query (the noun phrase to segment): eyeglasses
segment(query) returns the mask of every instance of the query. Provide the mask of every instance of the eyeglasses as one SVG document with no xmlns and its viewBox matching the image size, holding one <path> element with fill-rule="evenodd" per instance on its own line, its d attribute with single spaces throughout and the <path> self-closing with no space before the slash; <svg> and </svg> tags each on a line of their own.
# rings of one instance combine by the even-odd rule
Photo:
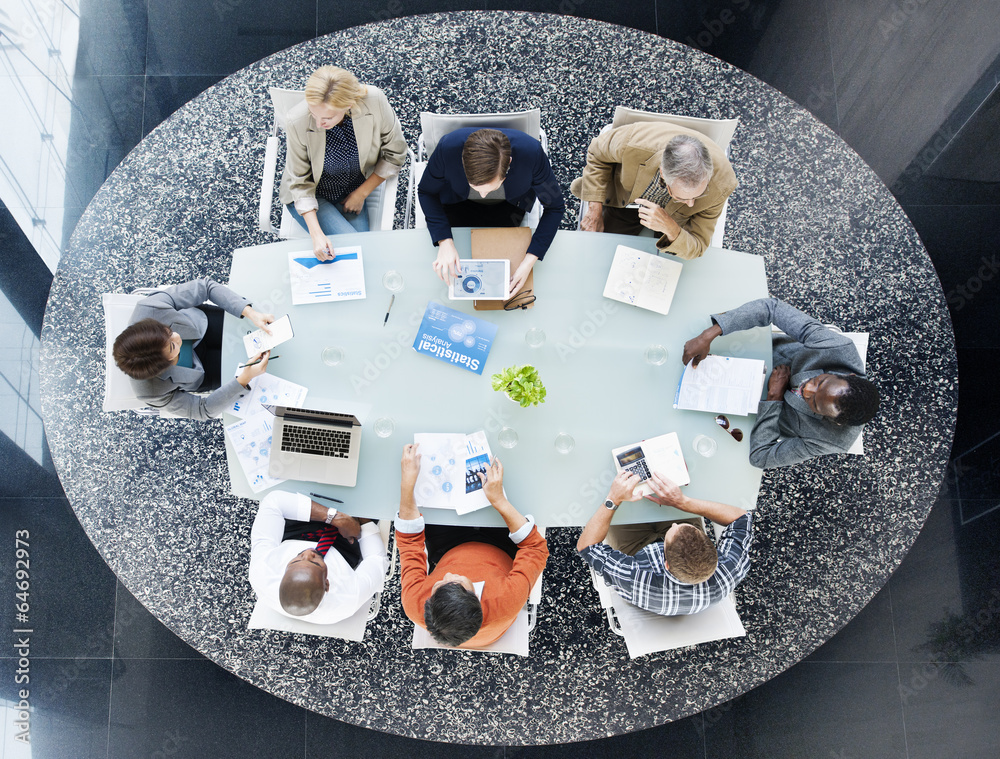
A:
<svg viewBox="0 0 1000 759">
<path fill-rule="evenodd" d="M 708 195 L 708 189 L 700 195 L 694 198 L 678 198 L 674 196 L 670 188 L 663 179 L 662 175 L 657 174 L 657 177 L 660 188 L 666 191 L 668 196 L 675 202 L 685 203 L 703 198 Z"/>
<path fill-rule="evenodd" d="M 520 292 L 515 296 L 503 304 L 504 311 L 522 310 L 526 309 L 535 302 L 536 298 L 532 293 L 532 290 L 525 290 Z"/>
<path fill-rule="evenodd" d="M 737 442 L 741 442 L 744 436 L 742 430 L 735 428 L 730 429 L 730 422 L 726 416 L 720 414 L 715 417 L 716 423 L 732 436 Z"/>
</svg>

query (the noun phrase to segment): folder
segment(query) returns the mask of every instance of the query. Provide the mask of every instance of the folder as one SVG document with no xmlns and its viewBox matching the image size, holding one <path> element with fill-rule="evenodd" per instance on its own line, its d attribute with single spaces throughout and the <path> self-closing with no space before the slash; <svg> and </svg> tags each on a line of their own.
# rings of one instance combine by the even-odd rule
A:
<svg viewBox="0 0 1000 759">
<path fill-rule="evenodd" d="M 528 227 L 474 229 L 471 233 L 471 254 L 473 259 L 509 259 L 510 269 L 512 275 L 524 258 L 531 240 L 532 230 Z M 490 300 L 474 300 L 473 305 L 475 310 L 500 310 L 520 293 L 533 289 L 533 270 L 518 293 L 513 293 L 508 301 Z M 532 309 L 533 302 L 526 307 Z"/>
</svg>

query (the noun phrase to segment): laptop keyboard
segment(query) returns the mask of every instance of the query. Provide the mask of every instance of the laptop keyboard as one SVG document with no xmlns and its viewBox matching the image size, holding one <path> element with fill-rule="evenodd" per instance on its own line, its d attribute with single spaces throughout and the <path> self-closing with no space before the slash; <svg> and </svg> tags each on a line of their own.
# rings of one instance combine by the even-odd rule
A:
<svg viewBox="0 0 1000 759">
<path fill-rule="evenodd" d="M 283 429 L 281 451 L 293 452 L 347 459 L 350 446 L 350 432 L 338 430 L 323 429 L 286 424 Z"/>
<path fill-rule="evenodd" d="M 644 481 L 650 479 L 650 473 L 644 458 L 638 461 L 624 468 L 627 471 L 640 477 Z"/>
</svg>

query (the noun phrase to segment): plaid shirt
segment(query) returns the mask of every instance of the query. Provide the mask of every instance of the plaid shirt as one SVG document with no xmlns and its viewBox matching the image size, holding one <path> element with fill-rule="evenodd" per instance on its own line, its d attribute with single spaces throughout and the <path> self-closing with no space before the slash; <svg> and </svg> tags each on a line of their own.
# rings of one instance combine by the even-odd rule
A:
<svg viewBox="0 0 1000 759">
<path fill-rule="evenodd" d="M 664 566 L 663 541 L 652 543 L 630 557 L 603 542 L 585 548 L 581 553 L 585 561 L 616 592 L 635 606 L 657 614 L 668 616 L 694 614 L 721 600 L 732 592 L 747 574 L 750 562 L 749 549 L 752 539 L 752 527 L 750 514 L 746 514 L 729 525 L 722 534 L 718 543 L 719 562 L 716 571 L 708 580 L 695 585 L 679 582 Z"/>
</svg>

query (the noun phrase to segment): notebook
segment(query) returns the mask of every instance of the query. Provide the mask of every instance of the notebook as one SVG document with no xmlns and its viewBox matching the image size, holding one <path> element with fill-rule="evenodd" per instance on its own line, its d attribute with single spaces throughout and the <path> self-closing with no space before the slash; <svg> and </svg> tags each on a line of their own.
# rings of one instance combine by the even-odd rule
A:
<svg viewBox="0 0 1000 759">
<path fill-rule="evenodd" d="M 524 259 L 531 240 L 532 230 L 527 227 L 475 229 L 471 231 L 471 258 L 476 259 L 506 259 L 510 261 L 510 273 L 514 272 Z M 534 295 L 533 270 L 519 291 L 511 294 L 509 300 L 474 300 L 475 310 L 502 310 L 504 305 L 520 295 L 530 292 Z M 533 308 L 533 303 L 525 303 L 526 308 Z"/>
</svg>

